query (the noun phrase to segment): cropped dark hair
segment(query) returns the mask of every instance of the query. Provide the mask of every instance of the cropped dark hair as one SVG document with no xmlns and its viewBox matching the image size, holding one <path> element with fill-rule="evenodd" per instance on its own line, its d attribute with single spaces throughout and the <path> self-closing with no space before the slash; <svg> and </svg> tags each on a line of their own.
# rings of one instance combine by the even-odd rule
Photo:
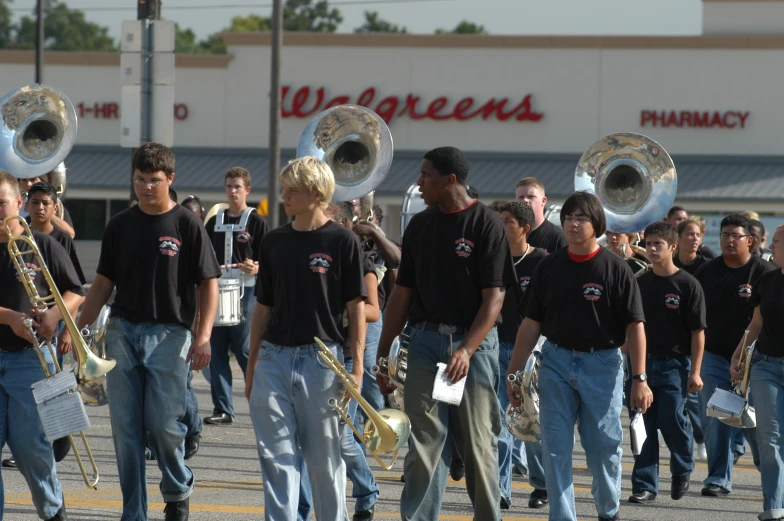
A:
<svg viewBox="0 0 784 521">
<path fill-rule="evenodd" d="M 374 205 L 373 208 L 373 214 L 375 215 L 379 225 L 381 225 L 384 216 L 383 209 L 378 205 Z"/>
<path fill-rule="evenodd" d="M 676 227 L 664 221 L 658 221 L 649 225 L 645 228 L 644 235 L 646 240 L 652 236 L 658 236 L 665 240 L 669 246 L 676 243 L 678 239 L 678 235 Z"/>
<path fill-rule="evenodd" d="M 515 201 L 511 201 L 501 206 L 499 210 L 501 212 L 509 212 L 516 220 L 521 227 L 528 225 L 532 228 L 535 222 L 535 217 L 532 209 L 530 205 L 526 203 Z"/>
<path fill-rule="evenodd" d="M 750 220 L 750 226 L 753 227 L 759 228 L 761 236 L 760 239 L 761 239 L 765 236 L 766 232 L 765 226 L 764 225 L 761 221 L 754 219 L 755 220 Z"/>
<path fill-rule="evenodd" d="M 169 187 L 168 191 L 170 199 L 174 202 L 176 203 L 178 197 L 176 191 L 170 187 Z"/>
<path fill-rule="evenodd" d="M 686 209 L 681 206 L 675 205 L 670 208 L 667 213 L 667 218 L 671 218 L 674 214 L 681 211 L 686 212 Z"/>
<path fill-rule="evenodd" d="M 440 147 L 431 150 L 424 155 L 424 158 L 430 161 L 441 176 L 446 176 L 453 173 L 459 183 L 464 184 L 468 176 L 469 166 L 467 159 L 462 151 L 454 147 Z"/>
<path fill-rule="evenodd" d="M 175 172 L 175 154 L 171 149 L 161 144 L 148 142 L 139 147 L 134 154 L 132 163 L 134 170 L 138 170 L 142 173 L 148 174 L 163 171 L 168 177 Z"/>
<path fill-rule="evenodd" d="M 751 221 L 742 214 L 731 214 L 722 219 L 720 225 L 720 229 L 727 227 L 739 227 L 743 229 L 746 234 L 750 232 L 751 225 Z"/>
<path fill-rule="evenodd" d="M 466 189 L 468 196 L 474 199 L 478 199 L 479 197 L 479 192 L 475 187 L 471 186 L 466 186 Z"/>
<path fill-rule="evenodd" d="M 494 200 L 489 206 L 490 209 L 496 212 L 501 212 L 503 208 L 508 202 L 509 201 L 501 200 Z"/>
<path fill-rule="evenodd" d="M 44 181 L 34 183 L 28 192 L 28 200 L 36 193 L 41 193 L 45 195 L 49 195 L 52 199 L 52 201 L 57 202 L 57 194 L 56 190 L 53 185 Z"/>
<path fill-rule="evenodd" d="M 194 203 L 199 207 L 201 217 L 204 217 L 204 208 L 202 203 L 199 197 L 194 195 L 189 195 L 182 201 L 181 206 L 185 206 L 189 204 Z"/>
<path fill-rule="evenodd" d="M 592 193 L 585 191 L 577 191 L 568 197 L 561 208 L 560 220 L 563 227 L 566 216 L 571 214 L 578 210 L 582 211 L 589 219 L 594 229 L 596 237 L 599 237 L 606 232 L 606 218 L 603 207 L 599 199 Z"/>
</svg>

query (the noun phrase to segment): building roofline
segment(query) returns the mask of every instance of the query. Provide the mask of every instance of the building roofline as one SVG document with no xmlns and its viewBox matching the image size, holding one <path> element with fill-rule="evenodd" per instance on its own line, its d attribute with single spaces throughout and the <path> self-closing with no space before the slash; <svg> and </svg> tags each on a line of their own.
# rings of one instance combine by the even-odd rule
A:
<svg viewBox="0 0 784 521">
<path fill-rule="evenodd" d="M 83 52 L 45 51 L 44 56 L 44 65 L 106 66 L 111 67 L 119 67 L 121 54 L 117 52 Z M 175 57 L 175 66 L 179 68 L 227 68 L 231 57 L 230 55 L 200 55 L 178 54 Z M 0 50 L 0 64 L 27 64 L 31 65 L 35 63 L 35 52 L 26 50 Z"/>
</svg>

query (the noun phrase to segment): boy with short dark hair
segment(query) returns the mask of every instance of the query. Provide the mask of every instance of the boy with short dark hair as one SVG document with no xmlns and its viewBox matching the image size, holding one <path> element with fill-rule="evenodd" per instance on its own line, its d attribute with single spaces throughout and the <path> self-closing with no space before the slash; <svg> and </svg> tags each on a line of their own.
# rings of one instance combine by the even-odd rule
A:
<svg viewBox="0 0 784 521">
<path fill-rule="evenodd" d="M 705 338 L 706 316 L 704 293 L 698 281 L 692 276 L 675 265 L 673 259 L 678 237 L 676 227 L 663 221 L 650 224 L 645 231 L 647 256 L 652 264 L 652 269 L 638 278 L 643 305 L 647 346 L 646 372 L 648 384 L 654 395 L 652 406 L 643 414 L 647 437 L 640 454 L 636 457 L 632 477 L 633 492 L 629 499 L 633 504 L 655 500 L 658 493 L 659 448 L 657 430 L 660 430 L 671 454 L 670 468 L 672 473 L 671 497 L 676 500 L 681 499 L 689 488 L 689 477 L 694 467 L 693 440 L 690 424 L 684 412 L 688 392 L 699 392 L 703 386 L 700 373 Z"/>
</svg>

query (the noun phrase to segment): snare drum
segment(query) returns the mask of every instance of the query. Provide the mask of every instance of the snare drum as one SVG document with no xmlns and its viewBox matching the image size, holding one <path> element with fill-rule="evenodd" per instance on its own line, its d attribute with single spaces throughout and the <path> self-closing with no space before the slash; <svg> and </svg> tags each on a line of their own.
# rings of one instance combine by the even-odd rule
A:
<svg viewBox="0 0 784 521">
<path fill-rule="evenodd" d="M 401 211 L 401 235 L 402 235 L 407 225 L 411 220 L 414 215 L 426 209 L 427 207 L 422 198 L 418 185 L 411 185 L 407 190 L 405 194 Z"/>
<path fill-rule="evenodd" d="M 218 306 L 214 323 L 214 327 L 227 326 L 232 326 L 240 324 L 242 320 L 242 309 L 241 305 L 242 293 L 241 279 L 228 279 L 218 278 L 219 295 L 218 300 Z"/>
</svg>

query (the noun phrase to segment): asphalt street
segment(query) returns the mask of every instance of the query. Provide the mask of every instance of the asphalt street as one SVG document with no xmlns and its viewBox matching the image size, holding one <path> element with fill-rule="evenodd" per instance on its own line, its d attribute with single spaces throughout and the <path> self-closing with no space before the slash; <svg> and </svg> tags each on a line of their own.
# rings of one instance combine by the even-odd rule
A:
<svg viewBox="0 0 784 521">
<path fill-rule="evenodd" d="M 196 490 L 190 499 L 190 519 L 194 521 L 221 520 L 263 520 L 264 505 L 260 470 L 247 403 L 237 382 L 242 382 L 239 367 L 234 364 L 235 385 L 234 400 L 237 413 L 235 423 L 229 426 L 204 426 L 199 453 L 188 462 L 197 478 Z M 651 504 L 642 506 L 629 504 L 627 500 L 630 493 L 633 462 L 627 436 L 624 446 L 621 516 L 624 520 L 653 521 L 671 520 L 686 521 L 718 521 L 753 520 L 762 509 L 762 495 L 759 475 L 751 461 L 750 450 L 734 468 L 734 487 L 731 495 L 720 498 L 700 497 L 700 489 L 707 472 L 706 464 L 700 461 L 691 477 L 691 490 L 677 503 L 669 498 L 668 450 L 662 446 L 662 483 L 659 497 Z M 101 474 L 98 490 L 87 489 L 72 454 L 59 464 L 58 473 L 63 485 L 69 520 L 120 520 L 122 501 L 108 415 L 108 407 L 88 409 L 92 425 L 88 432 L 88 438 Z M 10 521 L 27 521 L 36 518 L 29 491 L 21 475 L 14 469 L 2 468 L 5 497 L 5 520 Z M 384 471 L 370 458 L 381 492 L 376 509 L 376 519 L 399 519 L 399 499 L 403 485 L 401 481 L 403 453 L 391 472 Z M 585 452 L 577 442 L 574 452 L 574 477 L 578 517 L 581 521 L 596 519 L 591 492 L 591 477 L 586 467 Z M 526 479 L 515 475 L 513 505 L 503 516 L 504 521 L 523 521 L 547 519 L 547 507 L 537 511 L 526 507 L 531 488 Z M 441 520 L 472 520 L 470 502 L 462 482 L 449 482 L 443 502 Z M 149 520 L 162 520 L 164 504 L 158 490 L 160 475 L 155 462 L 148 462 Z M 203 417 L 212 413 L 209 385 L 200 374 L 193 379 Z M 3 459 L 11 454 L 6 446 Z M 349 500 L 349 510 L 353 513 L 353 501 Z M 348 483 L 347 496 L 352 491 Z M 629 426 L 625 415 L 624 425 Z"/>
</svg>

